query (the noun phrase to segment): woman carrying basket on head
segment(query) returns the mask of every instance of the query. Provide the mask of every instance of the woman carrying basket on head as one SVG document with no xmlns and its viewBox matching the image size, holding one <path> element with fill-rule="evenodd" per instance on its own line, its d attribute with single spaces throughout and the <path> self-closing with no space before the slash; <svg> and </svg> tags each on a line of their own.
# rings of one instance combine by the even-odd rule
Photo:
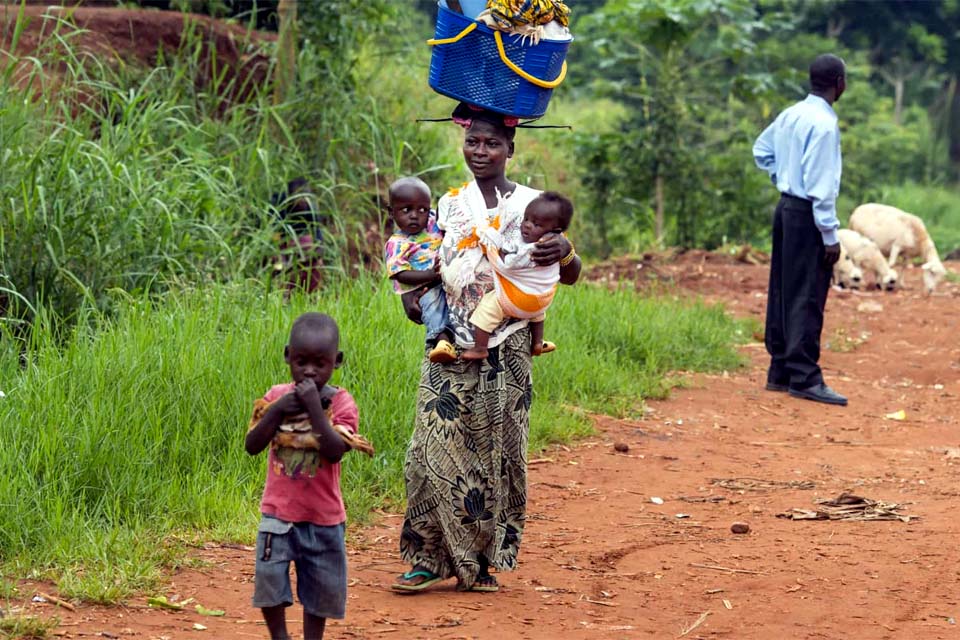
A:
<svg viewBox="0 0 960 640">
<path fill-rule="evenodd" d="M 489 569 L 508 570 L 515 568 L 525 520 L 526 496 L 526 454 L 532 389 L 531 366 L 531 336 L 526 320 L 506 319 L 490 336 L 488 358 L 478 361 L 458 360 L 450 364 L 431 363 L 425 356 L 422 364 L 415 427 L 405 460 L 407 508 L 400 540 L 401 556 L 413 568 L 396 579 L 392 589 L 414 593 L 448 577 L 456 577 L 461 590 L 496 591 L 499 585 Z M 495 224 L 505 237 L 518 235 L 525 207 L 541 192 L 510 181 L 505 174 L 507 160 L 513 155 L 517 119 L 462 104 L 454 111 L 453 120 L 465 128 L 463 155 L 475 180 L 439 199 L 438 221 L 445 234 L 441 247 L 442 276 L 458 351 L 473 345 L 473 328 L 468 319 L 485 293 L 494 289 L 493 270 L 478 246 L 477 223 Z M 546 234 L 531 257 L 540 265 L 560 264 L 560 282 L 573 285 L 579 277 L 581 264 L 571 243 L 561 234 Z M 404 295 L 404 305 L 412 319 L 417 315 L 416 291 Z"/>
</svg>

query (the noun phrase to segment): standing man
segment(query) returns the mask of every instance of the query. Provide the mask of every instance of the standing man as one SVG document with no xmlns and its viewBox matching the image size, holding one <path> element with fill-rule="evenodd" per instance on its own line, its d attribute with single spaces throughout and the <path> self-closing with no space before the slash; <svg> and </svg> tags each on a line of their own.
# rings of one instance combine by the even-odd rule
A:
<svg viewBox="0 0 960 640">
<path fill-rule="evenodd" d="M 757 165 L 769 173 L 781 196 L 774 213 L 772 237 L 772 253 L 764 343 L 771 357 L 766 386 L 769 391 L 788 392 L 792 396 L 835 405 L 846 405 L 848 400 L 825 384 L 818 364 L 824 313 L 832 269 L 840 254 L 836 205 L 841 175 L 840 135 L 837 117 L 832 107 L 846 89 L 844 62 L 837 56 L 825 53 L 814 60 L 809 68 L 811 92 L 806 98 L 783 111 L 755 142 L 753 152 Z"/>
</svg>

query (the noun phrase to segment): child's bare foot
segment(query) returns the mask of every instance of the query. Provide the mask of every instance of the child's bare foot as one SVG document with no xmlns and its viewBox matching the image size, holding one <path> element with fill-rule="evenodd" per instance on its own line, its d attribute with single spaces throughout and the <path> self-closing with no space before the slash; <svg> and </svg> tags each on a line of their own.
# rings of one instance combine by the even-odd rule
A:
<svg viewBox="0 0 960 640">
<path fill-rule="evenodd" d="M 531 352 L 533 356 L 540 356 L 540 355 L 552 352 L 556 350 L 556 346 L 554 343 L 547 341 L 543 341 L 539 344 L 534 346 L 533 347 Z"/>
<path fill-rule="evenodd" d="M 455 349 L 451 343 L 444 339 L 440 339 L 435 346 L 429 353 L 429 360 L 432 362 L 446 364 L 456 361 L 457 357 Z"/>
<path fill-rule="evenodd" d="M 489 354 L 488 349 L 482 349 L 472 348 L 465 351 L 461 353 L 461 358 L 465 360 L 482 360 L 487 358 Z"/>
</svg>

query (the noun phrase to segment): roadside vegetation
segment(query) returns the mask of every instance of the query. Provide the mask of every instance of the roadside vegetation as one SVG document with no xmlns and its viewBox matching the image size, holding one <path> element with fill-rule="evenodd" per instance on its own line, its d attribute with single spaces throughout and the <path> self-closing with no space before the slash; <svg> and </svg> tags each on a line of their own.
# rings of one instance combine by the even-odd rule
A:
<svg viewBox="0 0 960 640">
<path fill-rule="evenodd" d="M 363 522 L 374 509 L 403 505 L 402 462 L 412 424 L 423 329 L 408 322 L 378 273 L 385 185 L 402 174 L 420 174 L 438 195 L 465 180 L 457 126 L 415 120 L 448 116 L 453 104 L 426 86 L 432 0 L 403 5 L 382 0 L 339 0 L 304 4 L 294 83 L 284 96 L 274 94 L 272 65 L 263 83 L 252 87 L 241 78 L 201 84 L 210 53 L 195 31 L 151 69 L 86 53 L 69 15 L 52 18 L 41 50 L 17 54 L 26 18 L 5 23 L 0 32 L 0 465 L 0 601 L 13 596 L 17 578 L 53 579 L 63 595 L 110 603 L 155 584 L 166 570 L 189 560 L 184 548 L 207 539 L 249 541 L 255 525 L 265 461 L 245 455 L 241 443 L 254 398 L 287 377 L 281 350 L 293 317 L 320 308 L 341 322 L 347 361 L 334 380 L 355 393 L 365 433 L 379 449 L 374 459 L 348 456 L 342 480 L 351 521 Z M 821 27 L 831 3 L 813 3 L 786 21 L 779 2 L 638 0 L 582 1 L 569 82 L 557 91 L 546 121 L 574 129 L 521 132 L 509 174 L 517 182 L 571 193 L 578 206 L 572 233 L 587 261 L 664 245 L 715 247 L 765 242 L 774 193 L 748 154 L 753 137 L 778 109 L 802 95 L 802 70 L 812 49 L 833 48 L 851 61 L 851 89 L 843 104 L 845 180 L 841 219 L 862 199 L 879 199 L 923 215 L 942 253 L 960 245 L 955 162 L 950 156 L 955 98 L 949 43 L 930 24 L 896 40 L 928 74 L 894 98 L 877 75 L 894 64 L 851 49 L 851 32 L 829 38 L 805 33 Z M 644 399 L 667 394 L 679 371 L 719 371 L 739 366 L 735 348 L 753 332 L 719 308 L 666 295 L 650 297 L 583 284 L 561 291 L 547 327 L 560 350 L 536 362 L 531 449 L 589 434 L 591 412 L 628 416 L 641 413 Z M 308 178 L 323 218 L 325 285 L 321 294 L 284 296 L 276 251 L 294 232 L 279 221 L 271 199 L 298 175 Z M 243 50 L 275 61 L 275 41 L 253 38 Z M 956 23 L 956 11 L 937 3 L 944 26 Z M 243 101 L 223 102 L 242 88 Z"/>
<path fill-rule="evenodd" d="M 15 574 L 55 579 L 62 594 L 109 602 L 151 585 L 161 569 L 184 561 L 183 545 L 206 538 L 247 541 L 256 527 L 265 460 L 248 456 L 242 446 L 254 399 L 290 376 L 281 356 L 292 319 L 306 310 L 323 310 L 340 321 L 345 359 L 333 382 L 350 390 L 359 404 L 363 433 L 376 444 L 377 454 L 371 459 L 353 453 L 345 460 L 342 484 L 351 522 L 364 522 L 375 508 L 400 508 L 403 500 L 402 462 L 412 428 L 424 329 L 406 320 L 391 288 L 376 280 L 363 278 L 314 295 L 285 298 L 253 281 L 186 289 L 148 298 L 123 298 L 109 318 L 89 311 L 67 336 L 58 338 L 42 318 L 35 324 L 24 352 L 8 349 L 0 363 L 4 397 L 0 402 L 0 424 L 4 425 L 4 446 L 0 453 L 0 500 L 5 516 L 0 538 L 5 566 Z M 643 398 L 664 395 L 670 386 L 663 376 L 674 370 L 728 370 L 741 362 L 733 347 L 749 333 L 719 308 L 668 299 L 647 299 L 627 291 L 614 292 L 584 284 L 563 290 L 551 312 L 550 337 L 560 344 L 557 353 L 537 360 L 530 448 L 538 450 L 550 442 L 567 441 L 590 432 L 589 412 L 635 415 L 642 411 Z"/>
</svg>

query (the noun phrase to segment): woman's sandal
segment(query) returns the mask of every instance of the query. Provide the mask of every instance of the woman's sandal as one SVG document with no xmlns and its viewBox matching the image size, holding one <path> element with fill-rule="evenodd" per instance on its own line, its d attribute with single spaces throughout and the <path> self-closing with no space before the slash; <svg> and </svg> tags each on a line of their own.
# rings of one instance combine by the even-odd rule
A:
<svg viewBox="0 0 960 640">
<path fill-rule="evenodd" d="M 429 571 L 422 569 L 414 569 L 399 576 L 399 580 L 411 581 L 417 578 L 424 578 L 416 584 L 402 584 L 396 581 L 391 587 L 393 590 L 407 593 L 414 592 L 418 592 L 427 588 L 440 581 L 441 577 Z"/>
<path fill-rule="evenodd" d="M 487 575 L 485 576 L 478 576 L 469 590 L 477 592 L 497 592 L 499 589 L 499 585 L 494 575 Z"/>
<path fill-rule="evenodd" d="M 449 341 L 441 339 L 437 342 L 435 347 L 429 353 L 429 360 L 434 363 L 448 364 L 457 360 L 457 354 L 455 348 Z"/>
</svg>

